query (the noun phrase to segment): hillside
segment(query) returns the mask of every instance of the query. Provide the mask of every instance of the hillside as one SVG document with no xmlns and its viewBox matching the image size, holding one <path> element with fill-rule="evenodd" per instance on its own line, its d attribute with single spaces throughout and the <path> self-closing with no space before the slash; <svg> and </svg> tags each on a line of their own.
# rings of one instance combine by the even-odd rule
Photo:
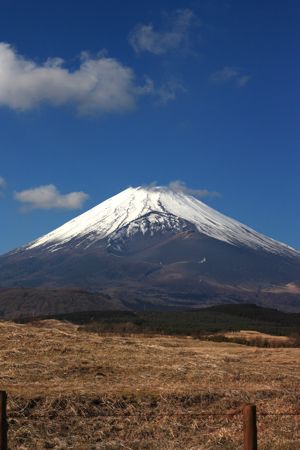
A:
<svg viewBox="0 0 300 450">
<path fill-rule="evenodd" d="M 104 311 L 150 311 L 180 311 L 191 309 L 192 315 L 194 310 L 223 303 L 232 305 L 232 309 L 239 304 L 255 304 L 271 308 L 276 308 L 289 312 L 300 312 L 300 300 L 298 295 L 287 293 L 263 293 L 259 295 L 246 291 L 239 291 L 202 284 L 202 291 L 194 292 L 185 291 L 171 292 L 161 289 L 143 289 L 138 285 L 130 289 L 123 287 L 105 289 L 101 292 L 91 292 L 80 289 L 50 289 L 22 288 L 0 289 L 0 319 L 15 319 L 23 317 L 56 316 L 63 314 Z"/>
<path fill-rule="evenodd" d="M 300 313 L 286 313 L 272 309 L 259 307 L 253 304 L 238 305 L 222 305 L 190 311 L 122 311 L 118 310 L 112 311 L 105 310 L 101 311 L 78 311 L 71 313 L 46 316 L 40 315 L 39 319 L 51 319 L 67 321 L 82 326 L 83 330 L 98 332 L 113 332 L 157 334 L 201 336 L 210 333 L 245 330 L 256 330 L 260 332 L 288 336 L 300 332 Z M 24 318 L 20 321 L 27 323 L 32 317 Z"/>
</svg>

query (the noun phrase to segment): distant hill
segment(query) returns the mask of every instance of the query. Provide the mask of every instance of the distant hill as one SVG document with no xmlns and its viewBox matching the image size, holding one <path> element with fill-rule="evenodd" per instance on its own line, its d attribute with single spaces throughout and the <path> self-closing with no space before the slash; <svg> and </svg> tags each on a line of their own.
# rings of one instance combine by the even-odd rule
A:
<svg viewBox="0 0 300 450">
<path fill-rule="evenodd" d="M 90 311 L 36 317 L 39 319 L 54 319 L 68 321 L 80 325 L 84 330 L 91 331 L 146 333 L 154 333 L 188 335 L 198 336 L 202 334 L 229 331 L 254 330 L 275 335 L 291 335 L 300 331 L 300 313 L 286 313 L 272 309 L 259 307 L 253 304 L 243 305 L 219 305 L 198 310 L 174 311 Z M 31 317 L 23 318 L 22 322 L 31 321 Z"/>
<path fill-rule="evenodd" d="M 91 311 L 95 313 L 103 311 L 153 312 L 157 311 L 164 312 L 171 312 L 191 310 L 191 314 L 195 314 L 199 307 L 203 308 L 211 306 L 214 313 L 223 313 L 242 316 L 249 313 L 245 305 L 250 303 L 261 306 L 266 305 L 271 308 L 255 309 L 251 308 L 249 312 L 252 316 L 246 316 L 256 318 L 256 314 L 264 314 L 266 317 L 258 316 L 259 320 L 266 319 L 272 314 L 274 318 L 276 313 L 281 318 L 280 312 L 274 312 L 274 308 L 292 312 L 300 312 L 300 306 L 297 296 L 286 294 L 265 293 L 263 297 L 246 292 L 242 295 L 230 289 L 216 289 L 212 290 L 203 286 L 202 292 L 171 292 L 155 289 L 136 289 L 116 288 L 106 289 L 101 292 L 90 292 L 80 289 L 54 289 L 22 288 L 0 289 L 0 319 L 15 319 L 23 317 L 43 317 L 74 313 L 79 314 L 83 317 Z M 224 311 L 221 306 L 216 304 L 224 304 Z"/>
<path fill-rule="evenodd" d="M 14 289 L 0 289 L 0 319 L 16 319 L 22 317 L 26 317 L 33 318 L 39 316 L 47 316 L 51 315 L 84 311 L 105 310 L 122 309 L 120 305 L 115 305 L 112 299 L 108 295 L 97 293 L 91 293 L 77 289 L 61 289 L 57 290 L 51 289 L 35 289 L 18 288 Z"/>
</svg>

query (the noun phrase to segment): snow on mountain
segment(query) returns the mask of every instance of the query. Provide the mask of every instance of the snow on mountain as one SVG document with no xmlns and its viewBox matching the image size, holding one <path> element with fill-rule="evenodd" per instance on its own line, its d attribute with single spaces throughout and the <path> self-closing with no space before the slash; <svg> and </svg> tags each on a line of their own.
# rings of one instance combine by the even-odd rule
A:
<svg viewBox="0 0 300 450">
<path fill-rule="evenodd" d="M 170 229 L 181 229 L 185 220 L 193 225 L 199 232 L 221 241 L 237 246 L 244 246 L 276 254 L 299 257 L 299 252 L 286 245 L 269 238 L 238 222 L 216 211 L 197 199 L 183 192 L 177 192 L 165 187 L 140 187 L 134 188 L 130 187 L 70 221 L 53 231 L 25 246 L 22 250 L 30 250 L 42 247 L 51 251 L 57 251 L 67 245 L 82 245 L 82 242 L 87 247 L 107 237 L 111 242 L 115 234 L 126 226 L 126 237 L 139 231 L 143 234 L 147 231 L 154 232 Z"/>
<path fill-rule="evenodd" d="M 125 225 L 111 233 L 108 237 L 107 242 L 107 249 L 121 251 L 126 247 L 130 240 L 136 238 L 142 238 L 145 242 L 145 238 L 151 238 L 165 236 L 170 236 L 180 232 L 182 232 L 194 230 L 194 226 L 183 219 L 169 213 L 155 212 L 150 212 L 131 222 L 127 225 Z"/>
</svg>

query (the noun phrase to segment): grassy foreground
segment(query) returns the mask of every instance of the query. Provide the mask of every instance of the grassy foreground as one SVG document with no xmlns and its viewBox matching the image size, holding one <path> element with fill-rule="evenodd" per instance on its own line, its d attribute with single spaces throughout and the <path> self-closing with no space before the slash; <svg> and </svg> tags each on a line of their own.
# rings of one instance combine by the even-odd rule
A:
<svg viewBox="0 0 300 450">
<path fill-rule="evenodd" d="M 300 391 L 300 348 L 260 348 L 243 346 L 232 343 L 202 341 L 191 337 L 138 335 L 125 336 L 109 334 L 98 334 L 80 330 L 77 325 L 52 320 L 29 324 L 17 324 L 9 322 L 0 322 L 0 388 L 8 391 L 9 437 L 9 448 L 21 450 L 27 449 L 130 450 L 189 450 L 242 449 L 242 416 L 234 413 L 246 402 L 256 402 L 258 409 L 259 450 L 291 450 L 300 448 L 300 414 Z M 290 413 L 295 415 L 262 415 L 261 413 Z"/>
</svg>

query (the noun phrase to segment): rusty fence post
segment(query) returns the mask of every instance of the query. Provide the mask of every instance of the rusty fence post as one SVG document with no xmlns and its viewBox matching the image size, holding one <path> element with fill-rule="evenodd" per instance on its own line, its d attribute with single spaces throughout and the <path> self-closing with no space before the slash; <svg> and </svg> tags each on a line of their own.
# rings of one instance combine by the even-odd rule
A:
<svg viewBox="0 0 300 450">
<path fill-rule="evenodd" d="M 243 411 L 244 433 L 244 450 L 257 450 L 257 437 L 256 414 L 256 406 L 254 405 L 248 404 L 244 406 Z"/>
<path fill-rule="evenodd" d="M 7 399 L 7 395 L 5 391 L 0 391 L 0 450 L 7 450 L 7 420 L 6 411 Z"/>
</svg>

